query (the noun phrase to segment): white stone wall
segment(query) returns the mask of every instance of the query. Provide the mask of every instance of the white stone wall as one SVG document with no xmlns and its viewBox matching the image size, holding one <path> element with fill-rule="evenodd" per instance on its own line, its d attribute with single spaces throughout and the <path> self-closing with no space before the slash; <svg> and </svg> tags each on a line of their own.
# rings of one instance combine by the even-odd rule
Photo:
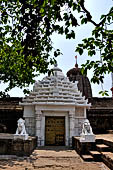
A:
<svg viewBox="0 0 113 170">
<path fill-rule="evenodd" d="M 82 129 L 82 125 L 86 117 L 86 109 L 83 107 L 78 107 L 65 105 L 36 105 L 35 107 L 33 106 L 25 106 L 24 109 L 24 113 L 26 128 L 26 130 L 29 135 L 33 135 L 38 137 L 38 141 L 37 145 L 40 146 L 44 146 L 45 144 L 45 117 L 48 116 L 64 116 L 65 118 L 65 142 L 66 146 L 71 145 L 72 145 L 72 137 L 75 136 L 80 136 Z"/>
<path fill-rule="evenodd" d="M 34 106 L 24 106 L 24 113 L 23 117 L 25 118 L 25 125 L 27 133 L 32 136 L 35 136 L 35 119 L 34 112 L 35 114 Z"/>
<path fill-rule="evenodd" d="M 80 136 L 80 135 L 82 131 L 82 125 L 84 121 L 86 118 L 86 108 L 82 107 L 75 107 L 75 135 L 73 136 Z"/>
<path fill-rule="evenodd" d="M 35 119 L 32 117 L 25 117 L 25 125 L 27 133 L 31 136 L 35 136 Z"/>
<path fill-rule="evenodd" d="M 83 107 L 79 107 L 63 105 L 42 105 L 30 106 L 30 105 L 24 107 L 24 114 L 26 129 L 27 133 L 32 136 L 33 135 L 38 137 L 38 141 L 37 145 L 40 146 L 44 146 L 45 144 L 45 117 L 48 116 L 64 116 L 65 118 L 65 143 L 67 146 L 72 144 L 72 137 L 75 136 L 80 136 L 82 129 L 82 125 L 86 117 L 86 109 Z"/>
</svg>

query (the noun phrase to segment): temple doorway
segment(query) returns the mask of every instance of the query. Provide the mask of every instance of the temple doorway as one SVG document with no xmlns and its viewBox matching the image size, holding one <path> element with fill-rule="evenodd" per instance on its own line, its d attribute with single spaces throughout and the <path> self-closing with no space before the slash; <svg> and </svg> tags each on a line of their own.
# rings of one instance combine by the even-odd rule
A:
<svg viewBox="0 0 113 170">
<path fill-rule="evenodd" d="M 63 116 L 64 117 L 59 117 L 55 116 L 55 117 L 46 116 L 45 119 L 45 145 L 51 145 L 60 146 L 64 146 L 65 144 L 65 117 Z"/>
</svg>

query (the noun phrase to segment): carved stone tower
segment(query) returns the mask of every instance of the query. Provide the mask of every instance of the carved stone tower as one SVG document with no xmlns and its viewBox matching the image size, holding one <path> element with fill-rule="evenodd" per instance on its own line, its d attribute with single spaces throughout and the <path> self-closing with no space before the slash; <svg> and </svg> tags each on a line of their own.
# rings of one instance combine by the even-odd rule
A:
<svg viewBox="0 0 113 170">
<path fill-rule="evenodd" d="M 82 69 L 78 68 L 77 59 L 77 57 L 74 58 L 76 58 L 76 62 L 75 67 L 71 69 L 67 72 L 67 76 L 69 79 L 69 80 L 73 82 L 78 81 L 78 89 L 81 90 L 79 91 L 83 93 L 81 94 L 87 98 L 92 97 L 92 91 L 90 82 L 87 76 L 86 75 L 82 75 L 81 70 Z"/>
</svg>

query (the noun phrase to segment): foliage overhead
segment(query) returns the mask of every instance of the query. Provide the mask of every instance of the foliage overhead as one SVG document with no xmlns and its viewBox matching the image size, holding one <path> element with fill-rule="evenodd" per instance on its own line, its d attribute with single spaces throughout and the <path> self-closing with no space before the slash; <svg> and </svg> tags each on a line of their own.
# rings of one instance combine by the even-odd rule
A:
<svg viewBox="0 0 113 170">
<path fill-rule="evenodd" d="M 94 68 L 94 74 L 91 80 L 95 83 L 103 82 L 103 73 L 109 72 L 113 72 L 113 31 L 110 26 L 113 24 L 113 7 L 109 10 L 108 14 L 101 16 L 99 24 L 93 21 L 91 14 L 87 9 L 85 5 L 85 0 L 46 0 L 1 0 L 0 3 L 0 80 L 4 83 L 9 83 L 5 91 L 6 92 L 15 87 L 21 87 L 19 88 L 27 87 L 30 83 L 34 83 L 34 78 L 41 73 L 45 73 L 49 71 L 48 66 L 56 62 L 55 57 L 61 54 L 59 49 L 54 49 L 53 43 L 51 38 L 54 32 L 61 34 L 65 34 L 67 39 L 75 38 L 75 34 L 74 27 L 80 26 L 89 22 L 94 25 L 94 30 L 92 30 L 92 36 L 83 40 L 83 43 L 79 44 L 76 50 L 81 56 L 86 48 L 89 56 L 94 57 L 99 49 L 100 50 L 101 60 L 97 61 L 92 61 L 88 60 L 83 66 L 83 73 L 87 72 L 87 68 L 88 69 Z M 51 57 L 50 54 L 53 49 L 54 57 Z M 80 14 L 79 19 L 75 14 L 76 12 Z M 3 94 L 2 91 L 0 94 Z"/>
</svg>

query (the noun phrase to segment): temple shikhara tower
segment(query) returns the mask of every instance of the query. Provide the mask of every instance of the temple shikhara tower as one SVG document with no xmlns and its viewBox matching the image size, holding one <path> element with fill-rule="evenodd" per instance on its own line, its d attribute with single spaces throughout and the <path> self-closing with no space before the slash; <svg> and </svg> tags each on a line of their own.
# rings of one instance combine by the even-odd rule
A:
<svg viewBox="0 0 113 170">
<path fill-rule="evenodd" d="M 71 82 L 69 80 L 67 76 L 66 78 L 59 67 L 56 64 L 53 69 L 53 73 L 49 76 L 44 77 L 42 80 L 35 83 L 33 89 L 27 97 L 23 99 L 20 105 L 22 105 L 24 109 L 23 117 L 25 118 L 26 125 L 26 129 L 29 135 L 37 136 L 38 137 L 38 141 L 37 145 L 39 146 L 50 145 L 65 145 L 67 146 L 72 145 L 72 136 L 80 136 L 82 130 L 82 126 L 83 122 L 86 118 L 86 110 L 91 106 L 85 98 L 83 93 L 78 90 L 77 81 Z M 81 80 L 80 84 L 84 83 L 88 81 L 86 77 L 83 77 L 85 78 Z M 73 69 L 75 69 L 77 74 L 80 74 L 79 68 L 77 67 Z M 88 95 L 92 95 L 91 93 L 90 86 L 88 91 L 87 92 Z M 72 73 L 72 78 L 73 76 L 73 71 Z M 85 92 L 85 89 L 82 91 Z"/>
<path fill-rule="evenodd" d="M 77 56 L 75 56 L 76 62 L 75 67 L 71 69 L 67 72 L 67 76 L 69 79 L 69 80 L 73 82 L 78 81 L 78 85 L 77 85 L 79 90 L 81 90 L 79 91 L 83 93 L 81 94 L 87 98 L 92 97 L 92 92 L 91 85 L 87 76 L 86 75 L 82 75 L 81 70 L 78 66 L 77 61 Z"/>
</svg>

